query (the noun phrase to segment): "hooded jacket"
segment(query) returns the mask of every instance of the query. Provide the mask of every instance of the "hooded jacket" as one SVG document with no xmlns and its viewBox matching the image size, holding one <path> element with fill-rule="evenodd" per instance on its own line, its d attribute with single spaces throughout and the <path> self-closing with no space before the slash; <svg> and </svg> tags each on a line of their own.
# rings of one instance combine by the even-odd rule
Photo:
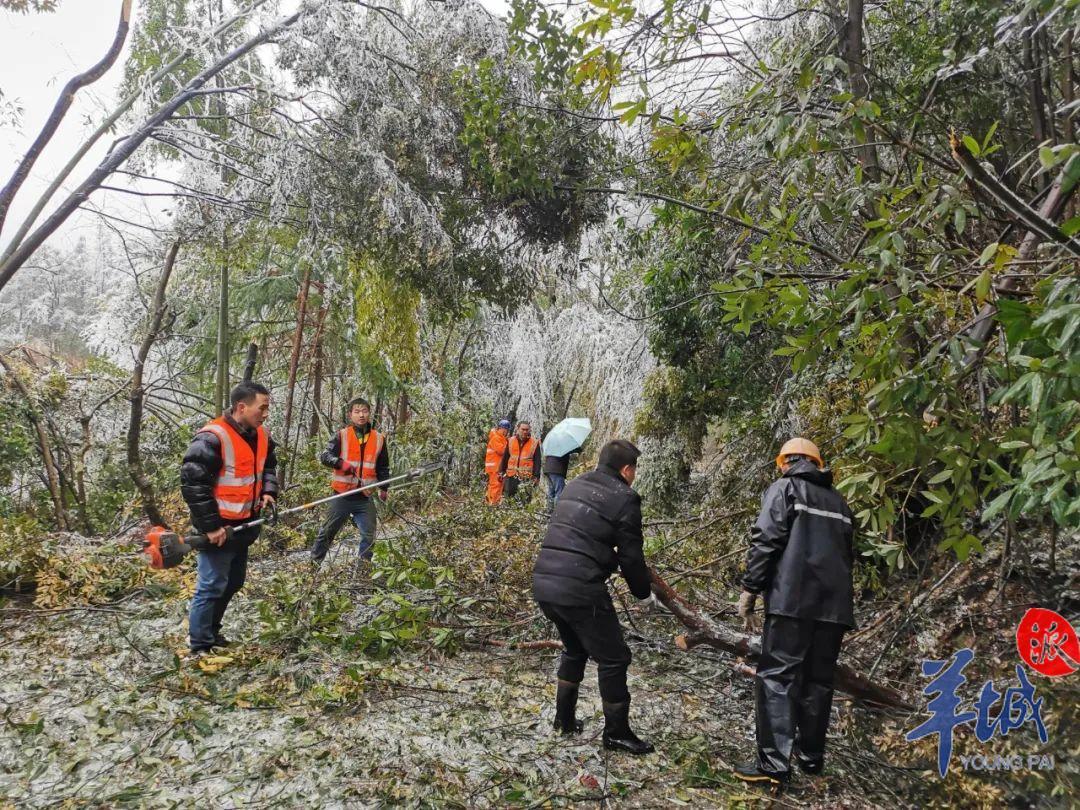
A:
<svg viewBox="0 0 1080 810">
<path fill-rule="evenodd" d="M 557 503 L 549 523 L 533 572 L 533 596 L 538 601 L 569 606 L 609 605 L 612 601 L 605 582 L 616 570 L 621 571 L 635 597 L 642 600 L 650 595 L 650 580 L 644 557 L 640 497 L 613 468 L 601 466 L 568 482 Z"/>
<path fill-rule="evenodd" d="M 180 475 L 182 495 L 190 511 L 194 528 L 203 533 L 213 531 L 224 526 L 239 525 L 253 519 L 227 520 L 221 518 L 218 508 L 214 490 L 222 464 L 220 439 L 212 432 L 198 432 L 184 454 Z M 263 473 L 262 494 L 277 497 L 278 491 L 275 443 L 268 435 L 268 450 Z M 223 416 L 254 450 L 257 439 L 255 431 L 242 426 L 227 413 Z M 230 540 L 223 548 L 233 548 L 236 544 Z"/>
<path fill-rule="evenodd" d="M 832 472 L 818 469 L 812 462 L 801 460 L 793 464 L 784 475 L 770 486 L 763 496 L 761 511 L 753 528 L 742 585 L 746 591 L 765 594 L 765 613 L 770 614 L 837 623 L 854 628 L 852 571 L 854 524 L 852 512 L 844 500 L 832 487 Z"/>
</svg>

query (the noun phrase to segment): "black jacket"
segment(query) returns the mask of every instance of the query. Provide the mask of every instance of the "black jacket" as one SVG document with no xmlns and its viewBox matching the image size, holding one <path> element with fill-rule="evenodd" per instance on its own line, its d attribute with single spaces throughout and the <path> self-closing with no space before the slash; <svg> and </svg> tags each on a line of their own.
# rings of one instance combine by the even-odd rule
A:
<svg viewBox="0 0 1080 810">
<path fill-rule="evenodd" d="M 854 628 L 852 575 L 854 526 L 852 512 L 842 497 L 833 489 L 831 472 L 818 470 L 812 462 L 799 461 L 767 489 L 762 499 L 761 512 L 752 530 L 743 589 L 755 593 L 765 593 L 765 612 L 770 614 L 832 622 Z"/>
<path fill-rule="evenodd" d="M 182 495 L 190 511 L 194 528 L 203 533 L 213 531 L 224 526 L 235 526 L 250 520 L 227 520 L 220 517 L 213 490 L 222 465 L 220 441 L 215 433 L 201 432 L 196 434 L 184 455 L 180 474 Z M 278 492 L 276 449 L 276 443 L 268 435 L 268 453 L 263 471 L 262 492 L 276 497 Z M 257 435 L 255 431 L 243 427 L 234 421 L 228 413 L 225 418 L 231 425 L 255 451 L 257 442 Z"/>
<path fill-rule="evenodd" d="M 533 572 L 533 594 L 536 600 L 561 605 L 611 605 L 605 580 L 619 569 L 634 595 L 641 600 L 650 596 L 650 581 L 644 557 L 640 497 L 611 467 L 599 467 L 576 478 L 567 485 L 555 507 Z"/>
<path fill-rule="evenodd" d="M 326 449 L 319 457 L 320 463 L 337 471 L 342 466 L 340 431 L 336 431 L 331 438 Z M 387 442 L 384 435 L 383 447 L 376 459 L 376 474 L 377 480 L 381 481 L 391 477 Z M 371 429 L 370 424 L 362 430 L 350 425 L 362 443 L 365 436 Z M 368 497 L 368 491 L 364 493 L 358 493 L 356 497 Z M 389 484 L 379 488 L 385 490 L 389 490 Z"/>
<path fill-rule="evenodd" d="M 577 451 L 573 451 L 562 456 L 544 456 L 542 470 L 546 474 L 554 474 L 566 477 L 570 466 L 570 456 Z"/>
</svg>

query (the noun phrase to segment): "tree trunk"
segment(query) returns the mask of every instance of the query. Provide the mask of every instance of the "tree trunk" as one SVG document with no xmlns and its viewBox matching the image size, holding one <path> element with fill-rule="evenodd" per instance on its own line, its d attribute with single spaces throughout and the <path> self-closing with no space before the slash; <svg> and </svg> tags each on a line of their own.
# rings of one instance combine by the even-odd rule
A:
<svg viewBox="0 0 1080 810">
<path fill-rule="evenodd" d="M 297 316 L 288 370 L 284 416 L 284 436 L 286 444 L 290 441 L 296 380 L 301 352 L 304 328 L 306 317 L 308 293 L 311 281 L 311 265 L 306 265 L 299 289 L 297 301 Z"/>
<path fill-rule="evenodd" d="M 221 260 L 219 280 L 219 299 L 216 362 L 217 368 L 215 391 L 215 406 L 219 415 L 228 408 L 229 356 L 228 346 L 229 336 L 229 297 L 228 228 L 226 224 L 222 241 L 223 254 Z"/>
<path fill-rule="evenodd" d="M 246 383 L 252 381 L 256 367 L 259 350 L 258 344 L 251 342 L 249 344 L 243 369 L 243 379 Z"/>
<path fill-rule="evenodd" d="M 64 504 L 59 473 L 51 448 L 45 422 L 30 393 L 11 365 L 0 355 L 0 364 L 7 373 L 13 384 L 25 401 L 28 415 L 37 436 L 39 447 L 46 473 L 48 486 L 54 509 L 54 514 L 58 529 L 66 532 L 69 527 Z"/>
<path fill-rule="evenodd" d="M 85 476 L 87 465 L 87 458 L 93 447 L 91 431 L 90 432 L 91 416 L 80 416 L 81 441 L 74 468 L 76 502 L 81 530 L 87 536 L 93 535 L 94 531 L 88 515 L 87 498 L 85 483 Z"/>
<path fill-rule="evenodd" d="M 650 568 L 653 593 L 692 633 L 677 637 L 675 645 L 684 650 L 703 644 L 755 661 L 760 654 L 760 642 L 745 635 L 736 633 L 713 620 L 683 598 Z M 838 664 L 835 679 L 836 688 L 866 702 L 892 708 L 913 709 L 900 693 L 891 688 L 874 682 L 843 664 Z"/>
<path fill-rule="evenodd" d="M 166 291 L 180 245 L 179 240 L 171 244 L 166 255 L 164 267 L 157 284 L 151 306 L 149 326 L 137 352 L 129 399 L 131 405 L 126 446 L 128 471 L 142 499 L 143 511 L 152 524 L 168 527 L 157 504 L 155 494 L 143 468 L 140 452 L 141 423 L 145 397 L 143 382 L 146 359 L 163 323 L 167 310 Z"/>
<path fill-rule="evenodd" d="M 408 422 L 410 415 L 410 406 L 408 393 L 404 390 L 400 392 L 395 420 L 395 430 L 399 429 Z"/>
<path fill-rule="evenodd" d="M 1060 87 L 1062 98 L 1063 106 L 1070 106 L 1075 99 L 1076 78 L 1073 60 L 1073 32 L 1071 28 L 1064 33 L 1062 40 L 1062 53 L 1063 67 Z M 1074 122 L 1076 110 L 1070 108 L 1063 123 L 1064 133 L 1064 141 L 1072 143 L 1076 138 Z"/>
<path fill-rule="evenodd" d="M 848 67 L 850 92 L 855 99 L 868 100 L 870 96 L 870 86 L 866 69 L 865 45 L 863 36 L 864 26 L 864 0 L 847 0 L 846 22 L 842 44 L 843 55 Z M 856 152 L 865 181 L 875 182 L 881 177 L 876 148 L 866 142 L 869 136 L 864 132 L 856 135 L 857 141 L 860 145 Z"/>
<path fill-rule="evenodd" d="M 320 425 L 322 404 L 323 360 L 324 356 L 323 341 L 323 332 L 329 305 L 324 292 L 324 299 L 318 315 L 312 350 L 313 364 L 312 405 L 312 412 L 309 427 L 309 439 L 320 435 Z"/>
</svg>

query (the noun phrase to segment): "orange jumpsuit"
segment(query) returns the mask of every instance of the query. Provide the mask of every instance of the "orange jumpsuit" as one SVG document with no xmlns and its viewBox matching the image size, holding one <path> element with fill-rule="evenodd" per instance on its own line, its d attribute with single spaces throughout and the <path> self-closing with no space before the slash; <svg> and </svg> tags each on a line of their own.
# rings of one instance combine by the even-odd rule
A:
<svg viewBox="0 0 1080 810">
<path fill-rule="evenodd" d="M 508 437 L 501 434 L 498 428 L 494 428 L 490 431 L 486 451 L 485 468 L 488 479 L 487 494 L 486 498 L 489 505 L 496 505 L 501 501 L 502 497 L 503 484 L 499 477 L 499 469 L 508 441 Z"/>
</svg>

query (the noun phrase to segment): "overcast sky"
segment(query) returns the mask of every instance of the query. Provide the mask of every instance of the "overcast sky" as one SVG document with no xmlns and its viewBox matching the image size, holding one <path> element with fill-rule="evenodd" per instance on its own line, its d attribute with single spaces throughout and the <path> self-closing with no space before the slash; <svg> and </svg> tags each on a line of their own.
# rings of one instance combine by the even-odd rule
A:
<svg viewBox="0 0 1080 810">
<path fill-rule="evenodd" d="M 72 76 L 100 60 L 114 37 L 120 6 L 119 0 L 62 0 L 56 13 L 21 15 L 0 11 L 0 90 L 5 101 L 15 101 L 24 109 L 19 129 L 0 123 L 0 184 L 4 184 L 50 113 L 61 89 Z M 114 104 L 127 52 L 127 47 L 111 71 L 96 83 L 80 91 L 60 128 L 41 157 L 10 210 L 0 241 L 1 246 L 26 216 L 37 197 Z M 141 199 L 99 191 L 90 199 L 94 204 L 107 206 L 110 211 L 142 208 Z M 113 139 L 103 138 L 84 160 L 69 186 L 78 183 L 101 159 Z M 58 241 L 69 242 L 80 234 L 98 228 L 96 217 L 75 216 Z M 503 14 L 508 6 L 506 0 L 481 0 L 494 13 Z M 136 22 L 142 4 L 136 0 L 134 14 Z"/>
</svg>

